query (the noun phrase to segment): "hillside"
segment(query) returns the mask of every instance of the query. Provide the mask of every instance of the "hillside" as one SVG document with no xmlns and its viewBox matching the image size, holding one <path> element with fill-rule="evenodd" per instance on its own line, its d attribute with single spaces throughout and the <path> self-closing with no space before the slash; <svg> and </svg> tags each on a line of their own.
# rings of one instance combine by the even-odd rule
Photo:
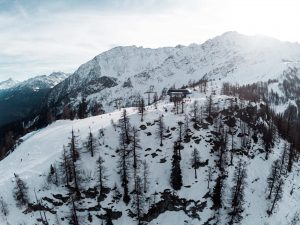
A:
<svg viewBox="0 0 300 225">
<path fill-rule="evenodd" d="M 40 217 L 52 224 L 76 224 L 74 214 L 80 224 L 112 224 L 116 225 L 127 224 L 207 224 L 227 225 L 234 214 L 236 224 L 250 225 L 257 224 L 298 224 L 299 219 L 298 202 L 300 192 L 299 186 L 300 182 L 298 156 L 290 154 L 293 148 L 282 136 L 279 129 L 270 115 L 263 102 L 251 102 L 237 98 L 220 94 L 220 88 L 215 89 L 216 82 L 211 84 L 205 94 L 196 87 L 190 98 L 184 100 L 182 113 L 182 102 L 178 102 L 177 107 L 166 98 L 145 108 L 143 121 L 141 121 L 141 108 L 126 108 L 128 118 L 124 119 L 124 110 L 78 120 L 59 120 L 44 128 L 30 133 L 23 137 L 20 144 L 10 155 L 0 162 L 0 171 L 6 171 L 0 178 L 0 188 L 2 208 L 1 224 L 41 224 Z M 17 207 L 12 191 L 15 186 L 14 172 L 28 185 L 28 202 Z M 63 159 L 63 148 L 68 156 L 70 151 L 76 149 L 79 155 L 74 164 L 69 161 L 76 169 L 73 179 L 66 184 Z M 268 200 L 268 185 L 271 168 L 278 158 L 281 163 L 276 174 L 276 179 L 283 180 L 281 199 L 274 191 L 278 188 L 276 181 L 270 200 Z M 237 190 L 237 205 L 233 205 L 233 190 Z M 129 129 L 129 142 L 126 141 L 126 134 L 129 124 L 137 130 Z M 136 170 L 134 164 L 133 148 L 138 157 Z M 128 181 L 121 180 L 125 165 Z M 200 157 L 193 161 L 192 152 L 198 152 Z M 100 155 L 103 160 L 100 168 L 96 161 Z M 292 170 L 288 169 L 288 158 L 293 163 Z M 98 180 L 100 175 L 103 179 L 102 190 Z M 129 201 L 125 200 L 127 183 Z M 75 177 L 78 178 L 78 188 L 76 188 Z M 3 212 L 3 204 L 7 210 L 5 216 Z M 272 208 L 274 202 L 272 214 L 266 212 Z M 162 136 L 158 134 L 161 126 Z M 163 137 L 161 146 L 159 137 Z M 90 156 L 92 147 L 94 156 Z M 39 200 L 35 198 L 34 189 Z M 127 161 L 122 165 L 122 159 Z M 102 171 L 101 176 L 97 167 Z M 74 136 L 70 135 L 73 129 Z"/>
<path fill-rule="evenodd" d="M 62 113 L 63 106 L 68 105 L 76 110 L 80 102 L 85 99 L 88 104 L 88 109 L 90 113 L 96 104 L 101 102 L 101 109 L 107 112 L 115 110 L 115 99 L 121 99 L 120 104 L 124 107 L 132 106 L 135 100 L 140 96 L 147 98 L 144 92 L 150 89 L 159 95 L 164 91 L 173 86 L 179 87 L 202 80 L 220 80 L 220 84 L 227 81 L 232 83 L 249 84 L 259 81 L 267 81 L 271 79 L 278 79 L 291 68 L 299 68 L 300 56 L 300 44 L 283 42 L 267 37 L 242 35 L 236 32 L 228 32 L 200 44 L 193 44 L 186 46 L 169 47 L 154 49 L 132 46 L 114 48 L 100 54 L 81 66 L 67 79 L 52 90 L 48 99 L 49 106 L 55 106 L 54 112 L 58 115 Z"/>
</svg>

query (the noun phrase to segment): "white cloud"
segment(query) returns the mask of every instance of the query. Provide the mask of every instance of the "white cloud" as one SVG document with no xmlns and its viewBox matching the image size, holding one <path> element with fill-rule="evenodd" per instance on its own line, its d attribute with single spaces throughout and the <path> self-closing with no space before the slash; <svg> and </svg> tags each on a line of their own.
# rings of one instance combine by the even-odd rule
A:
<svg viewBox="0 0 300 225">
<path fill-rule="evenodd" d="M 229 30 L 235 30 L 247 34 L 263 34 L 276 37 L 283 40 L 300 41 L 300 31 L 297 30 L 300 20 L 298 15 L 300 4 L 293 0 L 202 0 L 189 0 L 185 1 L 173 0 L 160 1 L 156 0 L 130 0 L 122 1 L 118 0 L 112 1 L 105 0 L 91 3 L 67 5 L 73 1 L 58 1 L 51 5 L 37 5 L 34 9 L 18 4 L 8 11 L 0 11 L 0 81 L 9 77 L 21 79 L 37 74 L 43 74 L 60 70 L 68 72 L 72 72 L 80 65 L 103 51 L 118 45 L 135 45 L 149 47 L 174 46 L 180 44 L 201 43 L 207 39 Z"/>
</svg>

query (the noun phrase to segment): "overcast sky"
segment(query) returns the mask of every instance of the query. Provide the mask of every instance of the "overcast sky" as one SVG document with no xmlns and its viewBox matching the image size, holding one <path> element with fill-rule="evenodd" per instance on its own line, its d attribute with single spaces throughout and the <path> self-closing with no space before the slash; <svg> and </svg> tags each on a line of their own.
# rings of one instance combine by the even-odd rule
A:
<svg viewBox="0 0 300 225">
<path fill-rule="evenodd" d="M 0 0 L 0 81 L 11 77 L 18 80 L 23 80 L 34 75 L 47 74 L 56 71 L 73 72 L 82 64 L 102 52 L 116 46 L 123 45 L 134 45 L 148 47 L 175 46 L 179 44 L 187 45 L 193 43 L 201 43 L 208 39 L 225 32 L 234 30 L 244 34 L 253 35 L 257 34 L 271 36 L 285 41 L 300 42 L 300 0 L 294 0 L 122 0 L 51 0 L 47 1 L 35 0 Z"/>
</svg>

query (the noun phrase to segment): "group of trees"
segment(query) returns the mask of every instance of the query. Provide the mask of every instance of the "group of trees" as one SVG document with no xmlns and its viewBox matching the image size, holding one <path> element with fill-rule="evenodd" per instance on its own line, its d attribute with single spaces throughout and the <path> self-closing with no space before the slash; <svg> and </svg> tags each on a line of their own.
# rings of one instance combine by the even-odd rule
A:
<svg viewBox="0 0 300 225">
<path fill-rule="evenodd" d="M 195 80 L 192 81 L 192 80 L 189 81 L 187 86 L 183 86 L 182 88 L 187 88 L 187 87 L 195 89 L 197 86 L 199 90 L 202 93 L 206 93 L 208 88 L 208 80 L 205 78 L 203 78 L 197 81 Z"/>
<path fill-rule="evenodd" d="M 242 107 L 244 107 L 243 114 L 245 115 L 247 111 L 249 112 L 246 117 L 242 116 L 240 117 L 243 121 L 247 122 L 252 131 L 252 137 L 254 142 L 257 142 L 258 137 L 258 133 L 260 133 L 264 145 L 265 157 L 267 161 L 278 136 L 286 140 L 286 144 L 284 145 L 281 157 L 273 162 L 271 170 L 267 180 L 267 199 L 269 203 L 269 207 L 266 212 L 270 215 L 273 214 L 275 208 L 282 196 L 284 184 L 285 176 L 292 171 L 294 162 L 298 159 L 300 148 L 300 137 L 298 133 L 300 126 L 297 113 L 294 106 L 292 107 L 288 107 L 282 115 L 277 113 L 270 107 L 270 103 L 275 105 L 285 103 L 288 98 L 282 97 L 279 98 L 277 93 L 267 91 L 270 83 L 279 82 L 275 80 L 267 83 L 258 83 L 250 85 L 238 86 L 236 85 L 224 84 L 222 90 L 223 94 L 236 96 L 247 101 L 256 102 L 265 101 L 258 106 L 260 107 L 247 105 Z M 287 90 L 290 90 L 290 85 L 287 85 L 287 80 L 284 83 Z M 257 122 L 261 118 L 264 123 Z M 242 112 L 241 107 L 239 107 L 239 111 Z M 286 96 L 290 96 L 288 93 Z"/>
<path fill-rule="evenodd" d="M 60 164 L 62 179 L 67 187 L 71 187 L 75 190 L 74 191 L 79 198 L 80 194 L 80 169 L 79 160 L 80 156 L 77 138 L 75 135 L 73 130 L 72 129 L 70 141 L 68 145 L 63 147 L 63 152 L 62 159 Z"/>
<path fill-rule="evenodd" d="M 256 106 L 247 105 L 247 101 L 258 101 L 270 99 L 270 95 L 267 91 L 267 85 L 263 83 L 253 85 L 239 86 L 223 84 L 222 94 L 238 96 L 242 99 L 239 103 L 235 100 L 231 99 L 229 108 L 220 110 L 216 107 L 213 95 L 208 96 L 203 107 L 198 101 L 192 102 L 191 112 L 184 112 L 183 100 L 175 102 L 176 113 L 178 113 L 181 105 L 181 113 L 185 113 L 184 122 L 178 121 L 178 139 L 174 142 L 170 178 L 170 185 L 176 191 L 180 190 L 183 184 L 181 163 L 182 157 L 181 152 L 184 147 L 183 142 L 189 139 L 191 132 L 189 122 L 193 122 L 194 128 L 198 130 L 210 124 L 215 129 L 211 132 L 213 136 L 213 151 L 215 159 L 215 166 L 213 170 L 210 164 L 207 171 L 207 187 L 213 203 L 213 208 L 216 212 L 226 205 L 228 210 L 228 223 L 232 224 L 241 222 L 244 206 L 244 193 L 247 175 L 246 165 L 244 161 L 234 159 L 235 155 L 249 156 L 249 147 L 252 141 L 256 143 L 260 137 L 264 146 L 265 160 L 269 160 L 276 138 L 277 133 L 287 141 L 280 158 L 274 161 L 267 183 L 268 190 L 267 199 L 270 204 L 267 213 L 271 215 L 281 197 L 284 184 L 283 176 L 292 171 L 294 163 L 298 156 L 300 139 L 296 131 L 300 127 L 298 123 L 294 124 L 294 117 L 290 112 L 289 116 L 276 114 L 267 103 Z M 118 168 L 122 189 L 122 199 L 126 205 L 131 203 L 133 213 L 136 217 L 138 224 L 142 224 L 142 219 L 146 212 L 146 202 L 149 197 L 149 166 L 142 156 L 140 134 L 140 130 L 132 125 L 126 110 L 123 110 L 119 122 L 115 126 L 119 136 L 119 143 L 117 148 L 118 158 Z M 52 164 L 47 179 L 48 183 L 55 185 L 64 185 L 71 192 L 70 207 L 70 223 L 79 224 L 77 204 L 81 197 L 84 179 L 80 166 L 81 155 L 87 153 L 92 158 L 97 157 L 95 180 L 97 180 L 98 202 L 104 194 L 108 178 L 104 159 L 99 152 L 99 141 L 90 129 L 81 150 L 78 139 L 73 130 L 68 145 L 64 146 L 61 161 L 56 164 Z M 29 203 L 27 185 L 15 174 L 15 185 L 14 195 L 17 202 L 21 207 Z M 163 115 L 156 120 L 156 135 L 159 145 L 163 148 L 167 130 Z M 190 164 L 193 169 L 194 178 L 198 179 L 197 172 L 201 164 L 200 152 L 196 147 L 191 152 Z M 232 184 L 229 201 L 225 202 L 224 194 L 225 182 L 229 172 L 228 166 L 235 166 L 234 172 L 232 176 Z M 145 106 L 144 100 L 140 98 L 137 108 L 141 116 L 140 122 L 144 122 Z M 87 109 L 84 100 L 80 106 L 77 115 L 80 119 L 85 117 Z M 207 92 L 207 82 L 202 82 L 202 86 Z M 210 186 L 214 177 L 213 187 L 210 192 Z M 6 142 L 11 144 L 9 138 Z M 100 136 L 104 135 L 103 130 Z"/>
<path fill-rule="evenodd" d="M 230 207 L 229 218 L 230 216 L 229 223 L 230 224 L 238 223 L 241 221 L 242 217 L 242 213 L 244 210 L 243 206 L 244 204 L 244 191 L 246 184 L 247 173 L 246 166 L 246 165 L 241 159 L 238 163 L 234 172 L 232 183 L 233 183 L 233 186 L 231 190 Z"/>
<path fill-rule="evenodd" d="M 248 124 L 251 120 L 248 116 L 252 114 L 246 110 L 239 111 L 244 107 L 232 104 L 228 109 L 224 109 L 219 113 L 212 115 L 212 119 L 215 130 L 212 133 L 214 134 L 213 143 L 213 150 L 216 157 L 215 161 L 216 177 L 213 189 L 211 194 L 211 198 L 213 203 L 213 208 L 216 214 L 216 219 L 219 214 L 219 210 L 225 207 L 228 209 L 228 224 L 234 224 L 238 223 L 242 220 L 243 216 L 245 200 L 244 197 L 245 193 L 244 192 L 246 186 L 247 168 L 245 161 L 240 157 L 234 160 L 235 155 L 240 155 L 244 152 L 247 157 L 248 153 L 248 146 L 250 146 L 252 129 L 250 124 Z M 230 190 L 229 202 L 224 195 L 226 180 L 228 176 L 230 165 L 235 167 L 232 177 L 232 180 Z M 239 138 L 241 142 L 238 142 Z"/>
<path fill-rule="evenodd" d="M 119 141 L 118 154 L 119 158 L 118 163 L 119 172 L 121 180 L 121 185 L 123 188 L 123 199 L 124 203 L 128 204 L 132 200 L 132 206 L 137 217 L 138 223 L 139 225 L 145 209 L 145 202 L 146 196 L 145 196 L 148 191 L 149 175 L 150 175 L 148 163 L 144 160 L 141 159 L 141 155 L 140 150 L 141 150 L 139 134 L 139 130 L 133 126 L 131 124 L 126 110 L 124 109 L 120 118 L 119 123 L 120 130 L 119 137 Z M 133 193 L 133 199 L 130 194 L 130 193 Z M 132 186 L 132 192 L 129 191 Z"/>
<path fill-rule="evenodd" d="M 284 184 L 284 176 L 291 172 L 295 154 L 293 146 L 291 144 L 285 143 L 283 149 L 281 156 L 276 160 L 273 162 L 270 173 L 267 180 L 268 181 L 267 196 L 268 201 L 269 200 L 270 204 L 270 208 L 267 210 L 268 214 L 272 214 L 275 206 L 282 197 L 282 193 Z"/>
<path fill-rule="evenodd" d="M 263 99 L 264 103 L 260 104 L 259 109 L 255 109 L 252 114 L 252 120 L 256 121 L 260 117 L 268 123 L 264 125 L 260 125 L 259 131 L 263 133 L 263 140 L 265 144 L 266 150 L 266 158 L 268 158 L 269 151 L 273 144 L 274 136 L 276 130 L 280 136 L 289 142 L 293 147 L 296 153 L 300 151 L 300 136 L 298 131 L 300 128 L 300 122 L 298 118 L 300 114 L 295 113 L 294 107 L 288 107 L 284 113 L 276 113 L 270 106 L 273 102 L 269 99 L 270 94 L 268 91 L 268 83 L 256 83 L 256 84 L 240 86 L 235 85 L 223 84 L 223 90 L 224 94 L 238 96 L 243 99 L 249 101 L 254 101 L 258 102 Z M 252 107 L 248 106 L 245 108 L 249 109 Z"/>
<path fill-rule="evenodd" d="M 94 135 L 90 129 L 86 139 L 82 144 L 81 148 L 78 142 L 78 138 L 75 134 L 74 130 L 72 130 L 68 145 L 63 147 L 62 155 L 59 163 L 51 164 L 47 180 L 48 185 L 65 186 L 69 192 L 70 200 L 69 199 L 70 212 L 69 219 L 71 224 L 79 224 L 80 219 L 78 215 L 77 203 L 81 198 L 82 192 L 85 188 L 85 183 L 87 178 L 85 174 L 82 173 L 82 169 L 81 154 L 89 154 L 91 158 L 97 158 L 94 179 L 96 182 L 96 190 L 98 190 L 98 201 L 101 201 L 107 187 L 107 182 L 108 178 L 107 173 L 107 169 L 105 166 L 105 162 L 99 151 L 100 143 L 100 139 L 103 139 L 104 133 L 103 129 L 100 129 L 98 140 Z"/>
</svg>

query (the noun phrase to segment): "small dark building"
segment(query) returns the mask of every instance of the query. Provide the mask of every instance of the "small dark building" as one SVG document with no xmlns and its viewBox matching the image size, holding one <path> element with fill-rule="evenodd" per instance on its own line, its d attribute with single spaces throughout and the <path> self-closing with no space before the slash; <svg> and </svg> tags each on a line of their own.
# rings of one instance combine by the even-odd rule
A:
<svg viewBox="0 0 300 225">
<path fill-rule="evenodd" d="M 167 93 L 170 97 L 171 100 L 177 97 L 182 98 L 186 98 L 187 96 L 188 95 L 192 93 L 189 89 L 169 89 Z"/>
</svg>

